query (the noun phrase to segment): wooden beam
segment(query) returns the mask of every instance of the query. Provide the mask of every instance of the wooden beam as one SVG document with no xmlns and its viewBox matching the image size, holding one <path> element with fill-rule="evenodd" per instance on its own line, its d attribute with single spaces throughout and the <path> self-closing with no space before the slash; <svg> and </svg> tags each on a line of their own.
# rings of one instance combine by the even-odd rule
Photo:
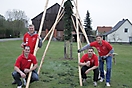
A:
<svg viewBox="0 0 132 88">
<path fill-rule="evenodd" d="M 42 30 L 42 29 L 44 21 L 45 16 L 48 3 L 49 0 L 47 0 L 44 10 L 42 17 L 40 26 L 38 34 L 39 38 Z M 30 72 L 28 76 L 26 87 L 27 88 L 29 87 L 30 80 L 31 78 L 32 72 Z M 34 51 L 34 55 L 36 56 L 37 50 L 39 39 L 37 39 Z M 33 67 L 33 64 L 31 64 L 30 69 Z"/>
<path fill-rule="evenodd" d="M 62 2 L 58 12 L 57 17 L 54 24 L 53 25 L 53 29 L 51 29 L 52 31 L 51 35 L 45 50 L 43 56 L 41 60 L 40 65 L 38 69 L 38 75 L 40 72 L 41 67 L 42 69 L 42 65 L 44 61 L 45 56 L 50 44 L 54 31 L 57 24 L 58 18 L 59 20 L 59 16 L 62 6 L 62 5 L 64 1 L 65 0 L 62 0 Z"/>
<path fill-rule="evenodd" d="M 77 32 L 74 20 L 72 16 L 71 17 L 73 24 L 74 28 L 76 32 L 77 34 Z M 79 38 L 79 44 L 81 48 L 82 46 L 82 44 Z M 83 53 L 84 55 L 84 50 Z"/>
<path fill-rule="evenodd" d="M 78 21 L 77 9 L 76 10 L 76 24 L 77 36 L 77 41 L 78 49 L 80 49 L 79 38 L 79 34 Z M 81 71 L 81 67 L 78 65 L 79 74 L 79 78 L 80 86 L 82 86 L 82 82 Z M 80 62 L 80 53 L 78 53 L 78 63 Z M 76 1 L 76 6 L 75 4 L 76 8 L 79 8 L 78 7 L 78 5 L 77 0 Z"/>
<path fill-rule="evenodd" d="M 57 23 L 61 20 L 64 14 L 64 10 L 63 9 L 60 15 L 59 13 L 59 19 L 58 17 Z M 44 42 L 49 35 L 53 29 L 53 25 L 50 30 L 43 40 L 42 43 Z"/>
<path fill-rule="evenodd" d="M 77 7 L 75 7 L 76 9 L 76 13 L 78 16 L 78 20 L 80 20 L 80 22 L 78 22 L 81 29 L 83 33 L 88 44 L 89 44 L 89 41 L 86 33 L 84 28 L 83 27 L 81 23 L 82 22 L 78 11 Z M 76 6 L 76 2 L 73 0 L 73 1 Z"/>
</svg>

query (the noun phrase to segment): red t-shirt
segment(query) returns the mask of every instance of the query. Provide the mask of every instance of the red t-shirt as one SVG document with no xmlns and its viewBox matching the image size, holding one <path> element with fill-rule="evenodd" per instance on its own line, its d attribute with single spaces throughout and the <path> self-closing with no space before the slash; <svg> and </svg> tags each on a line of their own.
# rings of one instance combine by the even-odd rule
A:
<svg viewBox="0 0 132 88">
<path fill-rule="evenodd" d="M 99 65 L 98 58 L 94 53 L 92 56 L 92 58 L 89 58 L 87 53 L 86 55 L 85 53 L 85 56 L 84 54 L 80 60 L 81 64 L 82 63 L 89 61 L 90 61 L 90 65 L 91 67 L 94 66 L 98 66 Z"/>
<path fill-rule="evenodd" d="M 30 53 L 33 54 L 34 52 L 34 50 L 38 36 L 38 34 L 34 33 L 32 36 L 28 33 L 27 33 L 24 35 L 23 42 L 26 43 L 27 46 L 30 46 Z"/>
<path fill-rule="evenodd" d="M 30 69 L 31 63 L 36 64 L 37 64 L 37 60 L 35 56 L 31 54 L 30 53 L 27 59 L 24 57 L 24 54 L 21 54 L 17 59 L 15 65 L 16 66 L 21 70 L 24 70 L 25 68 Z"/>
<path fill-rule="evenodd" d="M 112 49 L 112 46 L 107 42 L 103 40 L 102 41 L 102 45 L 100 45 L 97 41 L 90 43 L 91 48 L 92 47 L 95 47 L 97 50 L 99 54 L 99 56 L 104 56 L 108 54 Z"/>
</svg>

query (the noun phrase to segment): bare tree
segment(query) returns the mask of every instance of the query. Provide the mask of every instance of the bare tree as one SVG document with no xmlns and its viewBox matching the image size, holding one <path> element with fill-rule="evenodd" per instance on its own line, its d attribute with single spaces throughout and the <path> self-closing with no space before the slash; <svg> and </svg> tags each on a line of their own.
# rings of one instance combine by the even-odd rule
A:
<svg viewBox="0 0 132 88">
<path fill-rule="evenodd" d="M 25 13 L 24 11 L 13 9 L 15 10 L 10 11 L 12 10 L 8 10 L 6 13 L 5 19 L 6 18 L 8 23 L 6 24 L 8 24 L 7 29 L 9 29 L 13 30 L 14 35 L 13 33 L 13 35 L 19 37 L 21 32 L 22 35 L 26 30 L 25 30 L 28 25 L 28 18 Z"/>
</svg>

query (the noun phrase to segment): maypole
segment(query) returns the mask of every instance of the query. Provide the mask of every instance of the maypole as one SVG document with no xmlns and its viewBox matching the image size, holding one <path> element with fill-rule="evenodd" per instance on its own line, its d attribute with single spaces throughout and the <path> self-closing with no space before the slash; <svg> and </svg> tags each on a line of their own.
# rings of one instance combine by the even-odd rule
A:
<svg viewBox="0 0 132 88">
<path fill-rule="evenodd" d="M 42 17 L 40 26 L 39 30 L 38 35 L 40 37 L 43 25 L 45 16 L 48 3 L 49 0 L 47 0 L 44 10 Z M 31 78 L 32 72 L 30 72 L 28 76 L 26 87 L 27 88 L 29 87 L 30 80 Z M 36 56 L 36 54 L 38 46 L 39 39 L 39 37 L 36 42 L 36 43 L 34 51 L 34 56 Z M 31 64 L 30 69 L 33 67 L 33 64 Z"/>
<path fill-rule="evenodd" d="M 77 41 L 78 49 L 80 49 L 79 38 L 79 34 L 78 21 L 78 17 L 77 10 L 78 6 L 77 5 L 78 5 L 77 0 L 76 0 L 76 24 L 77 36 Z M 82 86 L 82 82 L 81 71 L 81 67 L 78 65 L 79 75 L 80 86 Z M 80 53 L 78 53 L 78 63 L 80 62 Z"/>
<path fill-rule="evenodd" d="M 88 44 L 89 44 L 89 41 L 86 33 L 84 28 L 83 27 L 81 23 L 81 21 L 82 23 L 81 18 L 78 11 L 77 6 L 76 8 L 76 12 L 78 16 L 78 18 L 80 22 L 78 22 L 81 29 L 83 33 Z M 76 5 L 75 1 L 73 1 L 75 5 Z"/>
<path fill-rule="evenodd" d="M 52 32 L 50 36 L 50 38 L 47 45 L 42 58 L 40 64 L 39 68 L 38 69 L 38 75 L 40 72 L 40 70 L 44 61 L 45 56 L 47 51 L 52 38 L 55 28 L 57 24 L 57 22 L 59 18 L 60 14 L 59 16 L 62 6 L 62 5 L 64 1 L 65 0 L 62 0 L 62 2 L 57 15 L 55 22 L 51 30 L 52 30 Z"/>
</svg>

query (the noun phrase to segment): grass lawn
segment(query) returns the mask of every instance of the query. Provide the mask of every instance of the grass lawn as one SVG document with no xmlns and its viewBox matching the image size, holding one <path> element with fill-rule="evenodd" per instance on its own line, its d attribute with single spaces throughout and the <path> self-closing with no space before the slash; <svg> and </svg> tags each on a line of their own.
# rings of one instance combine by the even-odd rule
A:
<svg viewBox="0 0 132 88">
<path fill-rule="evenodd" d="M 63 49 L 64 43 L 62 42 L 51 42 L 50 46 L 46 54 L 46 57 L 44 58 L 44 62 L 41 70 L 40 71 L 39 78 L 40 80 L 31 84 L 30 83 L 30 88 L 82 88 L 79 84 L 78 72 L 78 68 L 77 49 L 77 44 L 75 43 L 73 43 L 73 58 L 75 59 L 70 60 L 66 60 L 62 57 L 64 57 Z M 132 45 L 126 45 L 112 44 L 112 45 L 114 48 L 116 53 L 118 53 L 118 55 L 116 57 L 116 66 L 113 62 L 112 72 L 111 83 L 111 87 L 109 88 L 132 88 L 132 69 L 131 71 L 132 63 Z M 22 41 L 10 41 L 6 42 L 0 42 L 0 88 L 16 88 L 16 85 L 12 85 L 11 83 L 13 80 L 11 73 L 13 72 L 14 68 L 13 68 L 16 58 L 22 53 L 22 49 L 20 46 L 20 45 Z M 85 88 L 94 88 L 96 87 L 93 87 L 93 83 L 92 79 L 93 73 L 92 71 L 89 75 L 88 73 L 89 78 L 87 81 L 87 83 L 82 87 Z M 45 42 L 42 48 L 38 50 L 37 55 L 36 54 L 39 64 L 40 62 L 47 42 Z M 105 82 L 102 83 L 98 82 L 98 86 L 95 88 L 105 88 Z"/>
</svg>

